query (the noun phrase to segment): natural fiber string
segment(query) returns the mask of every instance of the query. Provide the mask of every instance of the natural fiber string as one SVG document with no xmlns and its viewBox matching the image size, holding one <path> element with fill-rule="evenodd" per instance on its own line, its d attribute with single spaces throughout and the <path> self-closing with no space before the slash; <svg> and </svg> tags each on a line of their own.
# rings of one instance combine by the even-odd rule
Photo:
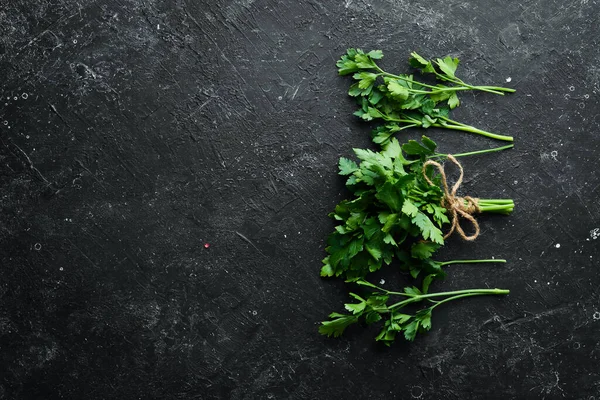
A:
<svg viewBox="0 0 600 400">
<path fill-rule="evenodd" d="M 462 183 L 463 177 L 463 169 L 460 163 L 451 154 L 446 157 L 459 168 L 460 174 L 458 179 L 450 191 L 449 189 L 444 168 L 440 163 L 429 160 L 424 163 L 422 171 L 424 177 L 429 184 L 433 186 L 434 184 L 427 175 L 426 168 L 430 165 L 435 167 L 440 173 L 442 180 L 444 195 L 441 205 L 447 209 L 450 213 L 452 226 L 448 233 L 445 234 L 444 239 L 446 239 L 456 230 L 462 238 L 467 241 L 472 241 L 476 239 L 480 232 L 479 224 L 472 214 L 481 212 L 478 203 L 479 199 L 468 196 L 460 197 L 456 195 L 458 189 Z M 475 232 L 471 236 L 466 235 L 459 222 L 459 216 L 465 218 L 473 225 Z"/>
</svg>

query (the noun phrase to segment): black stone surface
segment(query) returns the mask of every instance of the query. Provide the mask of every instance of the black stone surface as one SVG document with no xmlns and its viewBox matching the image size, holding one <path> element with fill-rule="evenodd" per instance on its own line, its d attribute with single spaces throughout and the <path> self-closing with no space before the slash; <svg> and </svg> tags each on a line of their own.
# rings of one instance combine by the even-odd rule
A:
<svg viewBox="0 0 600 400">
<path fill-rule="evenodd" d="M 599 178 L 600 3 L 596 0 L 467 1 L 181 0 L 0 0 L 0 399 L 600 399 Z M 471 93 L 454 113 L 457 119 L 516 137 L 515 150 L 464 160 L 467 177 L 463 192 L 479 197 L 513 197 L 518 206 L 512 216 L 481 217 L 482 235 L 474 244 L 451 240 L 441 258 L 508 258 L 506 266 L 456 266 L 436 290 L 488 287 L 511 288 L 510 297 L 470 299 L 435 311 L 432 331 L 409 344 L 400 341 L 387 350 L 372 342 L 377 331 L 355 327 L 339 340 L 317 335 L 318 323 L 348 300 L 345 284 L 318 278 L 325 238 L 334 226 L 326 215 L 346 194 L 336 169 L 337 157 L 350 155 L 352 147 L 369 147 L 369 126 L 353 118 L 354 104 L 345 94 L 349 81 L 337 76 L 334 63 L 347 47 L 382 48 L 387 69 L 402 71 L 412 49 L 430 57 L 451 54 L 461 57 L 460 76 L 473 83 L 513 85 L 519 92 L 505 97 Z M 456 152 L 491 147 L 499 143 L 464 133 L 429 131 L 445 152 Z M 418 137 L 424 132 L 414 131 L 404 137 Z"/>
</svg>

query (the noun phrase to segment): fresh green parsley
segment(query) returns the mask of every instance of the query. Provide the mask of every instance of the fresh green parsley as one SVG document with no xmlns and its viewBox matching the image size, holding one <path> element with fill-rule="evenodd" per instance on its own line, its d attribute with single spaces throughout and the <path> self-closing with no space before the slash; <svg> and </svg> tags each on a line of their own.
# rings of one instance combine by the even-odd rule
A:
<svg viewBox="0 0 600 400">
<path fill-rule="evenodd" d="M 427 60 L 413 51 L 409 60 L 409 64 L 424 74 L 430 74 L 442 83 L 434 85 L 419 81 L 411 74 L 394 74 L 384 71 L 376 62 L 384 57 L 382 50 L 374 50 L 366 53 L 359 49 L 349 49 L 336 64 L 340 75 L 351 75 L 356 82 L 350 86 L 349 95 L 357 98 L 360 107 L 354 114 L 365 121 L 382 120 L 385 124 L 376 128 L 372 133 L 373 142 L 386 144 L 397 132 L 414 127 L 428 128 L 432 127 L 469 132 L 504 141 L 513 141 L 512 137 L 485 131 L 449 118 L 450 110 L 460 105 L 458 92 L 468 90 L 477 90 L 501 95 L 514 92 L 514 89 L 494 86 L 474 86 L 466 83 L 457 77 L 455 73 L 459 62 L 457 58 L 447 57 L 434 60 Z"/>
<path fill-rule="evenodd" d="M 422 333 L 430 330 L 432 313 L 435 308 L 447 302 L 467 297 L 487 295 L 504 295 L 509 294 L 509 290 L 497 289 L 471 289 L 433 293 L 427 293 L 432 279 L 425 278 L 421 287 L 405 287 L 403 292 L 390 291 L 364 280 L 355 281 L 358 285 L 365 286 L 373 290 L 368 296 L 362 297 L 354 293 L 349 293 L 358 303 L 346 303 L 345 307 L 349 314 L 333 313 L 329 315 L 330 320 L 322 322 L 319 331 L 323 335 L 336 337 L 341 336 L 348 326 L 363 321 L 368 325 L 378 323 L 383 326 L 380 332 L 374 339 L 390 346 L 400 332 L 406 340 L 413 341 L 418 333 Z M 429 305 L 414 312 L 404 311 L 404 307 L 427 300 Z M 392 302 L 393 297 L 400 301 Z"/>
<path fill-rule="evenodd" d="M 346 185 L 354 197 L 341 201 L 330 215 L 338 224 L 327 240 L 327 256 L 323 261 L 321 276 L 325 277 L 340 276 L 352 281 L 363 278 L 369 273 L 376 271 L 389 264 L 396 258 L 404 262 L 406 266 L 412 265 L 409 260 L 428 260 L 444 244 L 443 225 L 449 223 L 446 209 L 442 205 L 443 194 L 440 177 L 433 169 L 427 169 L 427 176 L 436 185 L 429 185 L 422 172 L 424 162 L 431 158 L 444 158 L 445 154 L 436 153 L 437 143 L 423 135 L 421 143 L 411 140 L 401 146 L 394 137 L 379 152 L 363 149 L 353 149 L 360 163 L 342 157 L 339 162 L 340 175 L 347 176 Z M 480 212 L 511 213 L 515 204 L 511 200 L 485 200 L 479 200 Z M 502 150 L 505 146 L 500 148 L 466 153 L 461 155 L 472 155 Z M 424 269 L 422 265 L 411 269 Z"/>
</svg>

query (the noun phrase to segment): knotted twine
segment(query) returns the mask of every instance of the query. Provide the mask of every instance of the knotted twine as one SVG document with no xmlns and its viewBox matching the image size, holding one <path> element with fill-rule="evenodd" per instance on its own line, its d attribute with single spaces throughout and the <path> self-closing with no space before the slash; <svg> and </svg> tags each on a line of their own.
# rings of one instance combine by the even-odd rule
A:
<svg viewBox="0 0 600 400">
<path fill-rule="evenodd" d="M 451 154 L 446 157 L 459 168 L 460 174 L 458 179 L 450 191 L 444 168 L 440 163 L 430 160 L 426 161 L 423 165 L 422 173 L 425 179 L 430 185 L 435 186 L 435 184 L 431 181 L 427 175 L 426 168 L 430 165 L 435 167 L 441 175 L 444 195 L 440 205 L 449 211 L 452 225 L 449 231 L 445 234 L 444 239 L 446 239 L 456 230 L 464 241 L 472 241 L 476 239 L 480 232 L 479 224 L 472 214 L 481 212 L 478 203 L 479 199 L 468 196 L 462 197 L 457 196 L 457 191 L 462 183 L 463 177 L 463 169 L 460 163 Z M 473 226 L 475 231 L 471 236 L 466 235 L 459 221 L 460 217 L 467 219 Z"/>
</svg>

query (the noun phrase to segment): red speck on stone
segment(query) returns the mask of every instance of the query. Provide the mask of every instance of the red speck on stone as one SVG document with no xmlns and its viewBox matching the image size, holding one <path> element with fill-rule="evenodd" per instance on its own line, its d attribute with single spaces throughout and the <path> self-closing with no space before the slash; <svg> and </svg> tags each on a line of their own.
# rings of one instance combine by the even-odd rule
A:
<svg viewBox="0 0 600 400">
<path fill-rule="evenodd" d="M 210 244 L 209 243 L 205 243 L 204 246 L 204 248 L 208 249 L 210 246 Z"/>
</svg>

